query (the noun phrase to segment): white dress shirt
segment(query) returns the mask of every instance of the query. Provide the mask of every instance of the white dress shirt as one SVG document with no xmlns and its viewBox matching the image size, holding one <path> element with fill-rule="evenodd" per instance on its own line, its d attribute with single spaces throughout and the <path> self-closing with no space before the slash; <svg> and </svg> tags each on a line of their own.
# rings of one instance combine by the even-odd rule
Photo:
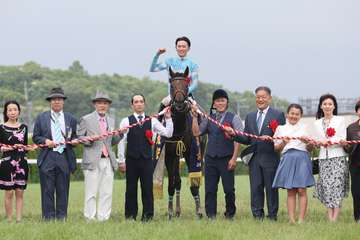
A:
<svg viewBox="0 0 360 240">
<path fill-rule="evenodd" d="M 166 127 L 165 127 L 159 122 L 157 118 L 152 118 L 151 121 L 151 128 L 153 132 L 160 135 L 168 138 L 172 136 L 173 132 L 173 123 L 171 118 L 167 119 L 166 117 L 165 119 L 166 123 Z M 125 151 L 127 143 L 127 137 L 128 129 L 127 132 L 126 132 L 121 140 L 118 145 L 118 162 L 120 163 L 124 163 L 125 161 Z M 129 126 L 129 121 L 128 117 L 124 118 L 123 118 L 120 124 L 120 128 L 125 128 L 123 127 Z M 135 113 L 132 115 L 134 115 L 138 122 L 139 122 L 139 117 L 138 119 L 139 114 Z M 143 116 L 142 119 L 143 121 L 145 118 L 145 113 L 141 114 Z"/>
<path fill-rule="evenodd" d="M 305 125 L 299 122 L 297 124 L 293 125 L 287 122 L 285 125 L 282 125 L 278 126 L 274 134 L 274 137 L 287 136 L 292 137 L 296 137 L 309 136 L 308 132 Z M 307 151 L 306 146 L 306 144 L 300 140 L 290 140 L 285 146 L 282 151 L 281 153 L 283 154 L 290 149 L 295 149 L 303 151 Z M 275 140 L 274 143 L 277 144 L 281 144 L 283 140 Z"/>
</svg>

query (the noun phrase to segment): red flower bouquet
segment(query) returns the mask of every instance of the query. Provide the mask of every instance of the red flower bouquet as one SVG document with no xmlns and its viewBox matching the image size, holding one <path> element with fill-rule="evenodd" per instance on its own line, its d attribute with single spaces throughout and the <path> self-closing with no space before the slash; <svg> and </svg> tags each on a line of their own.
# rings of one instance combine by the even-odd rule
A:
<svg viewBox="0 0 360 240">
<path fill-rule="evenodd" d="M 326 129 L 326 136 L 330 138 L 334 136 L 336 132 L 334 128 L 329 127 L 329 128 Z"/>
<path fill-rule="evenodd" d="M 146 130 L 145 135 L 145 136 L 147 139 L 150 145 L 153 145 L 154 143 L 153 139 L 152 141 L 153 136 L 153 132 L 150 130 Z"/>
<path fill-rule="evenodd" d="M 274 134 L 276 130 L 279 125 L 278 121 L 276 120 L 271 120 L 268 127 L 273 131 Z"/>
</svg>

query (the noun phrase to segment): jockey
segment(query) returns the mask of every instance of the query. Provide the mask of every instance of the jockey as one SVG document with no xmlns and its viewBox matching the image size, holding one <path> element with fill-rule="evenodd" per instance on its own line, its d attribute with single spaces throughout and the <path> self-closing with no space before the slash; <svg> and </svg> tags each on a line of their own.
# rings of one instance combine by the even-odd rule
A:
<svg viewBox="0 0 360 240">
<path fill-rule="evenodd" d="M 189 72 L 189 81 L 188 93 L 191 98 L 193 93 L 198 88 L 198 75 L 199 69 L 197 64 L 189 58 L 187 56 L 191 46 L 191 42 L 186 36 L 176 38 L 175 45 L 178 56 L 174 57 L 168 58 L 163 62 L 159 62 L 159 56 L 166 52 L 166 48 L 160 48 L 154 57 L 150 68 L 150 72 L 157 72 L 165 70 L 168 72 L 169 80 L 170 78 L 169 68 L 171 67 L 172 71 L 184 73 L 188 66 Z M 200 199 L 199 190 L 201 179 L 202 162 L 199 137 L 195 137 L 193 136 L 189 147 L 189 151 L 186 151 L 187 156 L 185 158 L 188 169 L 190 182 L 190 189 L 196 205 L 196 213 L 198 217 L 202 218 L 202 213 L 200 205 Z M 171 86 L 170 81 L 168 83 L 168 96 L 161 101 L 160 110 L 169 105 L 171 100 L 170 92 Z M 162 142 L 157 148 L 156 152 L 160 153 L 165 140 L 162 138 Z M 192 121 L 192 116 L 188 116 L 186 120 L 191 127 Z M 180 198 L 180 189 L 176 189 L 176 198 Z M 169 204 L 172 205 L 173 197 L 169 195 Z"/>
<path fill-rule="evenodd" d="M 150 67 L 150 72 L 156 72 L 165 70 L 169 72 L 169 67 L 171 67 L 174 72 L 184 72 L 187 66 L 190 71 L 189 77 L 190 75 L 189 96 L 197 89 L 198 83 L 198 65 L 186 56 L 189 51 L 191 46 L 191 42 L 187 37 L 183 36 L 176 39 L 175 43 L 176 49 L 178 56 L 176 57 L 168 58 L 163 62 L 159 62 L 160 55 L 166 52 L 166 48 L 160 48 L 154 57 L 152 63 Z M 169 95 L 162 100 L 160 110 L 164 107 L 169 105 L 171 99 L 170 94 L 170 82 L 169 84 L 168 91 Z"/>
</svg>

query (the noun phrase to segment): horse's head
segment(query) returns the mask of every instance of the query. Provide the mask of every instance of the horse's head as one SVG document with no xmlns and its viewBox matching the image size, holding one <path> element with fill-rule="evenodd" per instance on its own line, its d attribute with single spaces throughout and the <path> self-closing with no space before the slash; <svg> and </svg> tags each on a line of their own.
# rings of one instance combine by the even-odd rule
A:
<svg viewBox="0 0 360 240">
<path fill-rule="evenodd" d="M 176 72 L 175 74 L 172 70 L 170 66 L 169 68 L 170 82 L 171 89 L 170 87 L 170 92 L 172 105 L 175 109 L 177 111 L 185 111 L 188 104 L 184 101 L 188 98 L 189 81 L 188 74 L 189 76 L 189 68 L 187 67 L 184 73 Z"/>
</svg>

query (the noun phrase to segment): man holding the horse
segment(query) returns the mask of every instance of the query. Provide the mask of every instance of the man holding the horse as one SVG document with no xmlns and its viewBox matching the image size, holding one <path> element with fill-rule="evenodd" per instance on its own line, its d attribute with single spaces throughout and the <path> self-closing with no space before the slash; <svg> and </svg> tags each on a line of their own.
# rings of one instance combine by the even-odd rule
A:
<svg viewBox="0 0 360 240">
<path fill-rule="evenodd" d="M 154 214 L 153 191 L 153 165 L 152 158 L 153 132 L 166 137 L 171 137 L 173 133 L 173 124 L 170 111 L 166 111 L 165 116 L 166 128 L 155 118 L 148 119 L 144 112 L 145 108 L 145 97 L 140 94 L 135 94 L 131 100 L 131 106 L 134 112 L 133 114 L 128 117 L 123 119 L 120 124 L 120 129 L 133 124 L 139 124 L 134 127 L 130 128 L 124 135 L 118 146 L 118 152 L 120 165 L 120 169 L 126 172 L 126 181 L 125 214 L 126 219 L 131 219 L 136 220 L 138 210 L 137 197 L 137 192 L 138 180 L 140 179 L 143 206 L 142 221 L 148 221 L 152 219 Z"/>
<path fill-rule="evenodd" d="M 206 213 L 209 219 L 215 219 L 217 212 L 217 193 L 219 181 L 221 177 L 225 195 L 226 209 L 224 214 L 225 218 L 231 220 L 234 216 L 236 211 L 235 200 L 235 194 L 234 171 L 236 166 L 236 162 L 240 148 L 240 144 L 233 141 L 229 135 L 223 131 L 216 125 L 204 117 L 201 122 L 199 127 L 198 122 L 194 117 L 193 124 L 193 131 L 195 135 L 208 134 L 208 141 L 207 150 L 205 156 L 205 205 Z M 211 112 L 214 110 L 216 111 L 209 116 L 223 125 L 229 126 L 239 131 L 243 131 L 243 125 L 239 116 L 227 111 L 229 102 L 228 94 L 222 89 L 218 89 L 213 94 Z M 195 116 L 197 115 L 197 107 L 193 105 L 192 111 Z"/>
</svg>

